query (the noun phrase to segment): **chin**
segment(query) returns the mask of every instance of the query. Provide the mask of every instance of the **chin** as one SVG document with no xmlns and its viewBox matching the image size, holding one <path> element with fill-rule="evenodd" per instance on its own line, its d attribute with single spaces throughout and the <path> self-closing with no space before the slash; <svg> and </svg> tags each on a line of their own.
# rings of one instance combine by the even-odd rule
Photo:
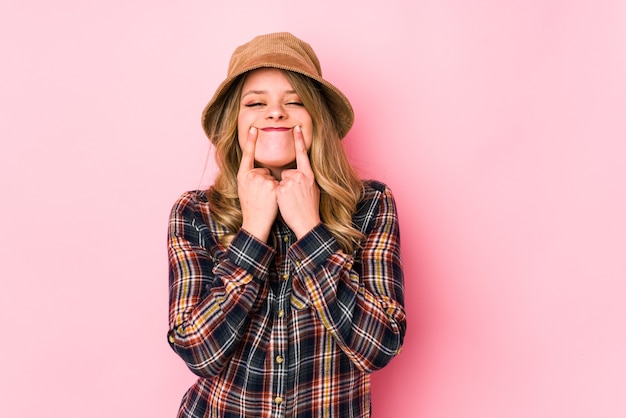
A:
<svg viewBox="0 0 626 418">
<path fill-rule="evenodd" d="M 254 159 L 258 165 L 262 167 L 270 168 L 290 168 L 295 167 L 295 159 L 258 159 Z"/>
</svg>

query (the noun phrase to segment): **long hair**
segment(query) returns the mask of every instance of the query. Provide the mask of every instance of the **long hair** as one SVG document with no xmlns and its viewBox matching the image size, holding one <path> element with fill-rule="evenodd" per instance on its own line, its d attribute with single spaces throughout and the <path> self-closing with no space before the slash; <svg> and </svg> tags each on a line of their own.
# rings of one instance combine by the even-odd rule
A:
<svg viewBox="0 0 626 418">
<path fill-rule="evenodd" d="M 321 90 L 315 81 L 298 73 L 283 71 L 311 117 L 313 126 L 313 136 L 309 155 L 311 166 L 320 190 L 320 218 L 338 242 L 343 251 L 349 254 L 358 248 L 363 234 L 352 225 L 352 217 L 363 190 L 362 182 L 349 162 L 339 134 L 337 123 L 333 117 Z M 225 99 L 217 110 L 218 117 L 213 119 L 215 124 L 208 127 L 209 136 L 215 145 L 215 158 L 219 170 L 214 183 L 207 192 L 211 216 L 229 232 L 221 238 L 222 244 L 228 245 L 242 224 L 242 218 L 237 189 L 237 175 L 242 155 L 237 132 L 237 123 L 241 94 L 245 78 L 245 73 L 231 87 Z"/>
</svg>

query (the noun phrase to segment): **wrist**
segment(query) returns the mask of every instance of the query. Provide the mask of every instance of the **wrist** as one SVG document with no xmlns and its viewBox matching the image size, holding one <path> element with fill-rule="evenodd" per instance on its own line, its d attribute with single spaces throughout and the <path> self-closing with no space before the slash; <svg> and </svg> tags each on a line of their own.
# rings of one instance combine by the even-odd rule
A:
<svg viewBox="0 0 626 418">
<path fill-rule="evenodd" d="M 301 226 L 296 229 L 293 229 L 293 231 L 296 236 L 298 240 L 305 236 L 306 235 L 318 225 L 322 222 L 318 218 L 317 220 L 313 220 L 304 225 Z"/>
<path fill-rule="evenodd" d="M 270 228 L 251 225 L 242 224 L 241 229 L 253 236 L 262 242 L 267 243 L 269 236 Z"/>
</svg>

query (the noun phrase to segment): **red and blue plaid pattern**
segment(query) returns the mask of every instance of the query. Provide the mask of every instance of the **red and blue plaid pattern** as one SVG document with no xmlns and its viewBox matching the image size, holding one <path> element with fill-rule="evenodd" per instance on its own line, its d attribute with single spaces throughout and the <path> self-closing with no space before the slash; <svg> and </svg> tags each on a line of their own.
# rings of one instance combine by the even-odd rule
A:
<svg viewBox="0 0 626 418">
<path fill-rule="evenodd" d="M 219 238 L 227 232 L 210 218 L 207 199 L 203 191 L 186 192 L 173 206 L 168 236 L 170 300 L 168 341 L 173 349 L 200 379 L 184 395 L 178 417 L 370 417 L 370 373 L 385 366 L 400 351 L 406 330 L 402 269 L 397 212 L 391 191 L 380 182 L 364 182 L 364 193 L 353 218 L 354 223 L 365 235 L 361 248 L 349 255 L 340 250 L 338 243 L 324 225 L 320 224 L 299 241 L 283 222 L 277 221 L 273 227 L 269 246 L 240 229 L 227 249 L 219 243 Z"/>
</svg>

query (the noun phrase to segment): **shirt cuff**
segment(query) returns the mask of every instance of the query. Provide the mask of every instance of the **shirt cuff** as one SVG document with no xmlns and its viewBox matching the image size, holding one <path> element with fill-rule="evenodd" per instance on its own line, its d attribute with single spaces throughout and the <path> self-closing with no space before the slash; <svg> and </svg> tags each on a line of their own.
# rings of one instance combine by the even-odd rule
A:
<svg viewBox="0 0 626 418">
<path fill-rule="evenodd" d="M 227 254 L 228 258 L 235 264 L 245 270 L 254 277 L 264 280 L 268 277 L 270 264 L 273 258 L 275 251 L 270 247 L 243 229 L 240 229 L 235 236 L 228 247 Z"/>
<path fill-rule="evenodd" d="M 310 274 L 314 274 L 328 259 L 332 255 L 340 249 L 339 244 L 324 224 L 320 223 L 292 245 L 288 251 L 288 256 L 295 264 L 297 269 L 303 269 Z"/>
</svg>

